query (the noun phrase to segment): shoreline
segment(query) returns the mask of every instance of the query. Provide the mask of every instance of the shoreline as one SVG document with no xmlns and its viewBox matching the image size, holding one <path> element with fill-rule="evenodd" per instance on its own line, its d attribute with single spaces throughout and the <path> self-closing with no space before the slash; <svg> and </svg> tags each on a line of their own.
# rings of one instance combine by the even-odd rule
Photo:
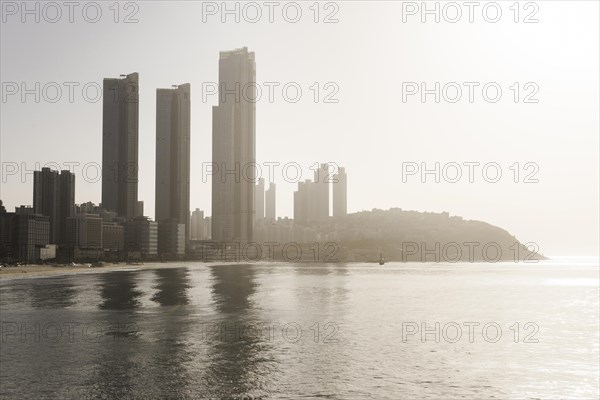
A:
<svg viewBox="0 0 600 400">
<path fill-rule="evenodd" d="M 95 274 L 99 273 L 123 270 L 133 270 L 178 268 L 191 264 L 202 263 L 208 265 L 220 264 L 218 265 L 235 264 L 237 262 L 227 262 L 216 260 L 207 262 L 197 261 L 186 261 L 152 262 L 131 264 L 121 263 L 110 263 L 104 262 L 102 266 L 94 267 L 89 267 L 87 262 L 76 266 L 64 265 L 57 266 L 34 264 L 30 264 L 0 268 L 0 282 L 5 281 L 18 279 L 39 278 L 61 276 L 67 276 L 83 274 Z M 489 263 L 489 265 L 499 264 L 508 265 L 534 266 L 539 265 L 545 261 L 552 263 L 552 258 L 534 263 L 528 263 L 508 261 L 500 261 L 496 263 Z M 431 264 L 447 264 L 443 263 L 404 262 L 403 264 L 414 266 L 425 266 Z M 385 266 L 376 265 L 378 262 L 347 262 L 338 264 L 375 264 L 373 267 L 378 267 L 385 268 Z M 589 265 L 592 266 L 598 266 L 598 259 L 593 259 Z M 486 262 L 476 261 L 473 264 L 485 263 Z M 559 262 L 561 258 L 554 260 Z M 545 267 L 551 267 L 551 265 L 545 265 Z"/>
<path fill-rule="evenodd" d="M 101 266 L 95 267 L 88 267 L 89 263 L 83 263 L 76 266 L 62 265 L 56 266 L 46 265 L 30 264 L 18 266 L 4 267 L 0 269 L 0 281 L 17 279 L 50 277 L 64 275 L 70 275 L 89 274 L 125 270 L 151 269 L 156 268 L 170 268 L 179 267 L 183 264 L 187 263 L 185 260 L 181 262 L 169 262 L 167 263 L 159 262 L 132 264 L 120 263 L 105 263 Z"/>
</svg>

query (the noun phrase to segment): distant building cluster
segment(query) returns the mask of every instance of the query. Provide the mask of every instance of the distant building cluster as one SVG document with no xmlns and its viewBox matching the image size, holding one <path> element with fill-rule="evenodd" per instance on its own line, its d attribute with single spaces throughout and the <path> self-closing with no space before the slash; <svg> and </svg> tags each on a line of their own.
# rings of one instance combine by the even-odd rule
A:
<svg viewBox="0 0 600 400">
<path fill-rule="evenodd" d="M 333 217 L 344 217 L 347 213 L 347 200 L 346 173 L 344 168 L 340 167 L 336 173 L 332 176 L 329 164 L 321 164 L 314 174 L 314 181 L 310 180 L 306 180 L 298 183 L 298 189 L 294 193 L 294 221 L 298 224 L 304 226 L 310 226 L 314 224 L 326 221 L 330 216 L 330 193 L 333 192 Z M 330 186 L 333 186 L 333 190 L 330 190 Z"/>
<path fill-rule="evenodd" d="M 138 199 L 139 103 L 139 77 L 137 73 L 104 79 L 102 127 L 102 192 L 100 205 L 89 202 L 75 205 L 75 175 L 67 170 L 57 171 L 46 168 L 34 172 L 33 206 L 17 206 L 14 212 L 7 212 L 0 200 L 0 262 L 39 262 L 53 259 L 58 262 L 144 260 L 178 260 L 194 254 L 194 249 L 201 248 L 207 243 L 289 241 L 308 243 L 322 236 L 314 226 L 330 218 L 332 209 L 335 218 L 347 215 L 346 176 L 344 168 L 339 168 L 332 177 L 329 164 L 321 164 L 311 180 L 300 182 L 294 196 L 294 219 L 277 218 L 276 197 L 276 184 L 255 176 L 256 170 L 243 167 L 256 164 L 256 103 L 245 99 L 255 99 L 256 64 L 254 53 L 242 48 L 220 53 L 219 62 L 220 103 L 212 108 L 212 162 L 220 170 L 212 178 L 212 217 L 197 208 L 190 215 L 191 88 L 189 82 L 156 91 L 156 137 L 155 222 L 144 216 L 144 202 Z M 241 87 L 245 88 L 244 99 L 229 91 Z M 240 168 L 245 172 L 240 180 Z"/>
</svg>

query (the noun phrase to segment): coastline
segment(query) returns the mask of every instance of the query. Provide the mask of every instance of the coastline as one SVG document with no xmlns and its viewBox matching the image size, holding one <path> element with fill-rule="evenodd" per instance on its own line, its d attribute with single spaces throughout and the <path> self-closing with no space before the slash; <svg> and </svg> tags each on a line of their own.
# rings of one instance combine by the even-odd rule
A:
<svg viewBox="0 0 600 400">
<path fill-rule="evenodd" d="M 89 274 L 123 270 L 153 269 L 160 268 L 171 268 L 180 267 L 182 263 L 187 263 L 185 261 L 181 262 L 171 262 L 167 263 L 159 262 L 134 264 L 118 263 L 105 263 L 99 267 L 88 267 L 89 264 L 78 264 L 77 266 L 61 265 L 57 266 L 30 264 L 18 266 L 4 267 L 0 269 L 0 282 L 8 280 L 31 278 L 39 278 L 57 276 L 62 275 Z"/>
<path fill-rule="evenodd" d="M 107 272 L 123 270 L 124 271 L 131 270 L 179 268 L 188 264 L 193 264 L 202 263 L 202 261 L 174 261 L 170 262 L 151 262 L 135 264 L 117 263 L 105 263 L 99 267 L 88 267 L 89 264 L 80 264 L 76 266 L 62 265 L 57 266 L 33 264 L 0 268 L 0 282 L 19 279 L 38 278 L 87 274 L 95 274 Z M 340 264 L 373 264 L 374 267 L 381 267 L 374 261 L 372 262 L 348 262 Z M 404 263 L 411 266 L 427 266 L 433 263 L 413 262 Z M 208 265 L 215 264 L 230 264 L 236 262 L 227 262 L 217 260 L 203 263 Z M 518 265 L 523 263 L 516 263 L 509 261 L 504 261 L 499 264 Z M 598 260 L 594 259 L 590 265 L 598 265 Z M 524 264 L 534 266 L 539 264 L 537 263 Z M 551 259 L 539 261 L 553 261 Z M 549 268 L 552 265 L 544 265 Z M 561 261 L 560 258 L 554 261 Z M 482 262 L 475 262 L 476 265 Z"/>
</svg>

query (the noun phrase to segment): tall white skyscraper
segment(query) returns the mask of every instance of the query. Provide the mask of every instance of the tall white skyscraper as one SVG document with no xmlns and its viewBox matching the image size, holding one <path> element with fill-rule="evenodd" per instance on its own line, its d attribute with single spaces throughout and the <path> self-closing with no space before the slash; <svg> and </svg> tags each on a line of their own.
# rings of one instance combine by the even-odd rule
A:
<svg viewBox="0 0 600 400">
<path fill-rule="evenodd" d="M 212 239 L 218 241 L 238 241 L 244 243 L 252 241 L 254 225 L 255 178 L 256 170 L 250 166 L 255 165 L 255 112 L 256 84 L 256 70 L 254 53 L 245 48 L 220 53 L 219 68 L 219 105 L 213 107 L 213 139 L 212 158 L 219 172 L 212 176 Z"/>
</svg>

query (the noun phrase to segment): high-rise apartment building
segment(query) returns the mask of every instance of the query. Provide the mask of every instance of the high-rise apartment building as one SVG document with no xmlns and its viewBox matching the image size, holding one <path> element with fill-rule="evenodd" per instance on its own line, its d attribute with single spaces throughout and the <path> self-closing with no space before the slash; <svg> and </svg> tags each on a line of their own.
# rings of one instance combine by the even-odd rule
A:
<svg viewBox="0 0 600 400">
<path fill-rule="evenodd" d="M 255 221 L 261 220 L 265 218 L 265 179 L 260 177 L 255 189 Z"/>
<path fill-rule="evenodd" d="M 316 220 L 321 221 L 326 220 L 329 216 L 329 186 L 330 182 L 329 169 L 329 165 L 325 163 L 320 165 L 318 169 L 314 173 L 314 202 L 316 209 L 315 211 L 316 215 Z"/>
<path fill-rule="evenodd" d="M 333 190 L 333 217 L 339 217 L 347 215 L 347 179 L 346 172 L 344 167 L 339 167 L 337 173 L 333 177 L 333 184 L 332 182 Z"/>
<path fill-rule="evenodd" d="M 157 89 L 156 112 L 156 158 L 155 219 L 159 224 L 163 221 L 175 219 L 179 223 L 185 225 L 185 239 L 189 241 L 190 207 L 190 119 L 191 96 L 190 83 L 175 85 L 169 89 Z"/>
<path fill-rule="evenodd" d="M 190 232 L 190 238 L 193 240 L 197 240 L 204 239 L 203 235 L 204 227 L 204 211 L 197 208 L 191 213 Z"/>
<path fill-rule="evenodd" d="M 276 221 L 276 184 L 270 181 L 268 190 L 266 191 L 265 200 L 265 216 L 267 220 Z"/>
<path fill-rule="evenodd" d="M 136 216 L 138 204 L 138 160 L 139 94 L 138 73 L 133 73 L 128 75 L 123 75 L 119 78 L 105 78 L 103 82 L 103 134 L 102 157 L 102 207 L 108 211 L 114 211 L 122 218 L 131 219 Z"/>
<path fill-rule="evenodd" d="M 63 244 L 66 240 L 66 219 L 74 215 L 75 209 L 75 175 L 68 170 L 64 170 L 60 172 L 43 167 L 41 171 L 34 171 L 33 204 L 33 212 L 42 215 L 48 216 L 50 224 L 49 241 L 54 244 Z"/>
<path fill-rule="evenodd" d="M 294 193 L 294 223 L 302 225 L 306 225 L 316 221 L 317 217 L 316 197 L 316 184 L 311 180 L 308 179 L 303 182 L 298 182 L 298 189 Z"/>
<path fill-rule="evenodd" d="M 248 242 L 252 241 L 254 224 L 255 178 L 256 174 L 255 165 L 255 128 L 256 70 L 254 53 L 245 48 L 220 53 L 219 68 L 219 105 L 213 107 L 212 157 L 218 171 L 212 178 L 212 239 L 218 241 L 231 241 Z"/>
</svg>

